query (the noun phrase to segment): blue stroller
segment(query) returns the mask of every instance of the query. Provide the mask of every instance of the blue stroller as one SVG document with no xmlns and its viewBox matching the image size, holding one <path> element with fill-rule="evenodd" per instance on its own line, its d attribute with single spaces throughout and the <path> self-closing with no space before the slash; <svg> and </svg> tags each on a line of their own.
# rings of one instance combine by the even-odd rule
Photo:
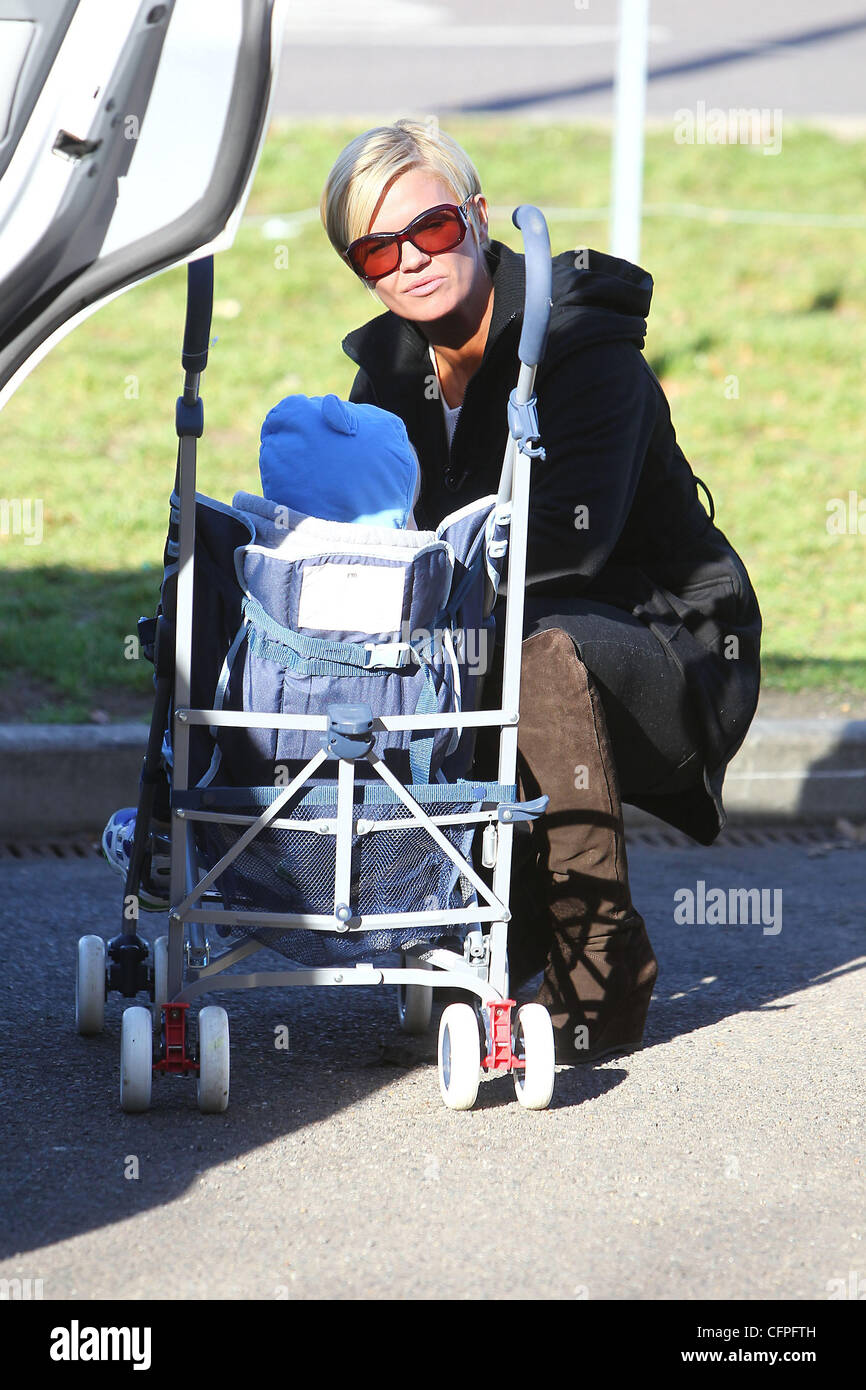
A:
<svg viewBox="0 0 866 1390">
<path fill-rule="evenodd" d="M 449 1003 L 440 1016 L 438 1059 L 440 1092 L 447 1107 L 467 1110 L 475 1103 L 482 1073 L 513 1072 L 518 1101 L 531 1110 L 549 1106 L 555 1074 L 553 1031 L 546 1009 L 509 998 L 507 954 L 512 838 L 516 822 L 542 815 L 548 799 L 517 800 L 516 767 L 530 460 L 542 458 L 533 385 L 548 333 L 552 258 L 546 224 L 539 210 L 524 204 L 512 216 L 526 243 L 526 291 L 518 383 L 508 403 L 508 437 L 498 492 L 444 518 L 435 531 L 398 530 L 316 519 L 244 492 L 229 506 L 196 493 L 196 448 L 204 428 L 199 378 L 206 365 L 213 290 L 212 257 L 189 265 L 183 395 L 177 402 L 178 461 L 158 614 L 138 625 L 154 667 L 156 695 L 125 882 L 122 931 L 109 944 L 93 934 L 79 941 L 75 1018 L 80 1034 L 101 1032 L 107 993 L 148 994 L 154 1009 L 133 1004 L 122 1015 L 120 1101 L 125 1112 L 145 1111 L 151 1103 L 153 1074 L 196 1075 L 199 1108 L 209 1114 L 226 1110 L 229 1092 L 229 1021 L 225 1009 L 209 1003 L 199 1011 L 194 1041 L 188 1011 L 200 994 L 260 987 L 395 985 L 401 1028 L 418 1034 L 430 1024 L 434 988 L 458 989 L 474 1002 Z M 149 946 L 137 932 L 143 878 L 153 857 L 154 825 L 170 816 L 169 932 Z M 501 709 L 478 708 L 494 631 L 493 608 L 502 577 L 507 578 Z M 484 725 L 499 729 L 497 781 L 473 778 L 476 731 Z M 242 973 L 233 967 L 266 947 L 285 957 L 286 969 Z"/>
</svg>

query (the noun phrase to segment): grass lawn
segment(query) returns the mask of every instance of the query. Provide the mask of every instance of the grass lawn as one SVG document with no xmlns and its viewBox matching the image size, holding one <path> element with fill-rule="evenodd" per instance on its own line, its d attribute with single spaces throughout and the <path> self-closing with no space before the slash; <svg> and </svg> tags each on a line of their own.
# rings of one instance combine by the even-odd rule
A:
<svg viewBox="0 0 866 1390">
<path fill-rule="evenodd" d="M 866 228 L 723 222 L 652 213 L 646 217 L 641 260 L 656 280 L 645 353 L 667 390 L 681 447 L 716 499 L 716 519 L 747 563 L 764 613 L 764 684 L 792 691 L 821 688 L 841 695 L 866 693 L 865 534 L 829 534 L 826 521 L 834 499 L 862 504 L 866 531 L 863 370 L 866 347 Z M 174 401 L 179 389 L 185 270 L 175 270 L 109 303 L 53 350 L 16 393 L 0 419 L 3 498 L 42 504 L 42 539 L 33 545 L 1 511 L 0 718 L 55 721 L 143 717 L 150 699 L 152 669 L 126 655 L 137 617 L 155 608 L 175 454 Z M 259 424 L 271 405 L 289 392 L 348 394 L 355 368 L 339 347 L 344 334 L 382 308 L 336 258 L 317 219 L 280 224 L 275 217 L 316 207 L 330 164 L 359 126 L 300 124 L 272 129 L 235 247 L 217 258 L 213 349 L 203 383 L 206 429 L 200 452 L 199 489 L 227 501 L 238 487 L 256 490 Z M 686 146 L 657 131 L 648 135 L 644 196 L 649 207 L 690 204 L 791 214 L 863 215 L 866 180 L 865 144 L 803 128 L 788 132 L 778 157 L 744 146 Z M 606 245 L 607 227 L 597 216 L 559 215 L 555 209 L 598 209 L 608 202 L 610 137 L 598 128 L 522 126 L 486 118 L 451 122 L 448 128 L 472 153 L 493 209 L 492 235 L 521 249 L 507 211 L 521 201 L 534 201 L 549 214 L 553 250 Z"/>
</svg>

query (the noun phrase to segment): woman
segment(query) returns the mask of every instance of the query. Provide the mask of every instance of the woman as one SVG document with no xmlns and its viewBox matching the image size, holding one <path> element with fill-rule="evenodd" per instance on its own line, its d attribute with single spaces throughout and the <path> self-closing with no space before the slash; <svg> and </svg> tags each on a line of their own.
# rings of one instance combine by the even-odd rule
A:
<svg viewBox="0 0 866 1390">
<path fill-rule="evenodd" d="M 746 734 L 758 701 L 761 616 L 745 567 L 698 499 L 697 481 L 678 446 L 663 391 L 642 355 L 653 280 L 641 268 L 595 251 L 555 255 L 549 340 L 535 384 L 545 461 L 532 464 L 519 741 L 520 784 L 525 795 L 546 793 L 551 800 L 528 842 L 517 842 L 509 949 L 513 985 L 545 968 L 538 998 L 552 1013 L 559 1062 L 593 1061 L 639 1047 L 658 966 L 642 919 L 631 902 L 620 799 L 653 812 L 704 845 L 712 843 L 725 823 L 721 794 L 725 768 Z M 489 237 L 486 201 L 471 159 L 448 135 L 409 119 L 357 136 L 339 156 L 327 180 L 320 209 L 329 240 L 387 311 L 345 337 L 342 348 L 359 367 L 350 397 L 399 414 L 421 459 L 422 483 L 416 514 L 419 527 L 434 527 L 447 513 L 496 490 L 507 434 L 506 403 L 517 380 L 525 278 L 523 257 Z"/>
</svg>

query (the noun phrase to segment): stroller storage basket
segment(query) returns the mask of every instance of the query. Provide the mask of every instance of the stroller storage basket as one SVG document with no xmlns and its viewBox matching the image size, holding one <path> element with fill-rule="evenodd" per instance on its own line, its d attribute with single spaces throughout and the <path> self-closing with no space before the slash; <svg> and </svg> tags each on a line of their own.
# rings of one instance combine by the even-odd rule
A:
<svg viewBox="0 0 866 1390">
<path fill-rule="evenodd" d="M 477 892 L 456 864 L 437 845 L 409 807 L 384 784 L 355 784 L 350 905 L 354 918 L 466 908 L 477 904 Z M 336 789 L 333 783 L 309 789 L 283 816 L 293 826 L 263 829 L 214 881 L 227 911 L 257 910 L 332 915 L 334 909 Z M 250 937 L 300 963 L 315 967 L 357 961 L 443 939 L 462 940 L 467 924 L 445 927 L 420 921 L 417 925 L 328 932 L 304 929 L 232 930 L 236 939 Z M 407 790 L 430 817 L 475 815 L 484 807 L 514 800 L 516 788 L 491 783 L 408 785 Z M 194 832 L 200 863 L 208 870 L 238 841 L 246 826 L 199 821 Z M 279 793 L 268 787 L 244 792 L 238 788 L 230 798 L 231 811 L 255 814 Z M 476 822 L 463 820 L 439 827 L 460 855 L 470 861 Z M 217 787 L 182 800 L 195 800 L 204 809 L 229 810 Z"/>
</svg>

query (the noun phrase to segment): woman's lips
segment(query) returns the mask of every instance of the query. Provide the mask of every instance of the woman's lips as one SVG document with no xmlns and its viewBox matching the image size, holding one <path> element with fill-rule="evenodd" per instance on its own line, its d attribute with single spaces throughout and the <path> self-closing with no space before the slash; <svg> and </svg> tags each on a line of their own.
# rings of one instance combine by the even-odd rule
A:
<svg viewBox="0 0 866 1390">
<path fill-rule="evenodd" d="M 423 297 L 433 292 L 444 281 L 445 277 L 435 277 L 419 284 L 406 291 L 408 294 L 419 297 Z"/>
</svg>

